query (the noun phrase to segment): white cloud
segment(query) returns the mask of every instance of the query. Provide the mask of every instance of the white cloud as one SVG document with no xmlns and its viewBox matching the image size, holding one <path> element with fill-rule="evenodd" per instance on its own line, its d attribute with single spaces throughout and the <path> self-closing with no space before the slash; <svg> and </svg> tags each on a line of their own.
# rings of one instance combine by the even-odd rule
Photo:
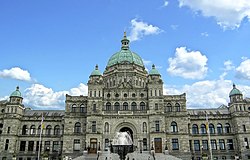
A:
<svg viewBox="0 0 250 160">
<path fill-rule="evenodd" d="M 236 69 L 236 77 L 242 79 L 250 80 L 250 59 L 245 58 L 241 63 Z"/>
<path fill-rule="evenodd" d="M 240 27 L 240 25 L 244 18 L 250 19 L 250 1 L 248 0 L 179 0 L 179 5 L 180 7 L 187 6 L 196 12 L 201 12 L 202 15 L 206 17 L 214 17 L 216 20 L 218 25 L 219 25 L 224 29 L 234 29 Z"/>
<path fill-rule="evenodd" d="M 48 88 L 40 84 L 34 84 L 30 87 L 24 90 L 24 103 L 25 105 L 37 108 L 40 108 L 45 109 L 43 108 L 50 109 L 64 109 L 65 103 L 65 96 L 66 94 L 75 95 L 87 95 L 87 86 L 84 84 L 80 83 L 80 84 L 78 87 L 70 89 L 70 91 L 59 91 L 57 92 L 50 88 Z"/>
<path fill-rule="evenodd" d="M 9 69 L 5 69 L 1 71 L 0 72 L 0 77 L 5 78 L 9 78 L 25 81 L 31 81 L 31 77 L 29 72 L 26 70 L 24 70 L 18 67 L 16 67 Z"/>
<path fill-rule="evenodd" d="M 170 3 L 166 0 L 165 0 L 163 6 L 163 7 L 167 7 L 169 4 Z"/>
<path fill-rule="evenodd" d="M 164 86 L 164 93 L 169 94 L 176 94 L 187 93 L 187 107 L 190 108 L 216 108 L 223 104 L 227 105 L 229 101 L 229 94 L 232 88 L 233 82 L 229 80 L 214 80 L 212 81 L 206 80 L 204 81 L 199 81 L 189 85 L 185 85 L 180 87 L 174 86 Z M 241 85 L 237 85 L 236 87 L 241 90 L 243 94 L 246 98 L 250 96 L 249 89 L 250 91 L 250 86 Z"/>
<path fill-rule="evenodd" d="M 227 71 L 234 70 L 235 68 L 235 66 L 234 66 L 232 61 L 230 60 L 228 60 L 224 62 L 224 70 Z"/>
<path fill-rule="evenodd" d="M 174 30 L 177 30 L 179 26 L 179 25 L 172 24 L 172 25 L 169 26 Z"/>
<path fill-rule="evenodd" d="M 178 76 L 189 79 L 201 79 L 205 77 L 208 69 L 206 66 L 207 66 L 207 57 L 200 52 L 198 51 L 190 51 L 186 50 L 186 47 L 179 47 L 181 48 L 176 48 L 175 58 L 169 58 L 168 60 L 169 64 L 169 68 L 167 70 L 169 73 L 170 74 L 174 76 Z"/>
<path fill-rule="evenodd" d="M 201 36 L 206 37 L 210 36 L 209 35 L 207 32 L 203 32 L 202 34 L 201 32 Z"/>
<path fill-rule="evenodd" d="M 143 37 L 149 35 L 155 35 L 161 33 L 162 31 L 159 27 L 155 26 L 152 25 L 142 21 L 138 21 L 136 18 L 131 20 L 131 31 L 129 36 L 128 37 L 129 40 L 132 41 L 140 40 Z"/>
</svg>

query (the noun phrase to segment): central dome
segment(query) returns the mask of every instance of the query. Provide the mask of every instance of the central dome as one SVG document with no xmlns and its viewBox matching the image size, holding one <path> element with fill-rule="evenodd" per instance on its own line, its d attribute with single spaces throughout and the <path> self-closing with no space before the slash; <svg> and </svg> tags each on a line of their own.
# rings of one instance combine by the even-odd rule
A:
<svg viewBox="0 0 250 160">
<path fill-rule="evenodd" d="M 132 64 L 133 63 L 138 65 L 142 67 L 144 67 L 143 61 L 142 61 L 141 57 L 137 54 L 129 50 L 129 41 L 126 36 L 126 33 L 124 33 L 124 36 L 122 40 L 121 39 L 122 45 L 121 50 L 118 52 L 112 55 L 108 62 L 107 67 L 114 66 L 112 65 L 119 64 L 124 62 L 128 62 Z"/>
</svg>

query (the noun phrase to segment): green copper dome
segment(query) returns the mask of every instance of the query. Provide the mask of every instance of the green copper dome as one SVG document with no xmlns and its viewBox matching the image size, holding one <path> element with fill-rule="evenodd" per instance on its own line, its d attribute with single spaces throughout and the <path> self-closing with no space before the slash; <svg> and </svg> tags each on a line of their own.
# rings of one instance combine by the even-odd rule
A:
<svg viewBox="0 0 250 160">
<path fill-rule="evenodd" d="M 237 89 L 235 84 L 233 84 L 233 88 L 230 92 L 229 96 L 238 95 L 242 95 L 241 91 L 238 89 Z"/>
<path fill-rule="evenodd" d="M 153 63 L 152 68 L 149 73 L 149 75 L 160 75 L 160 74 L 157 69 L 156 69 L 154 64 Z"/>
<path fill-rule="evenodd" d="M 98 64 L 97 66 L 96 64 L 95 69 L 96 70 L 92 71 L 91 76 L 101 76 L 102 75 L 98 68 Z"/>
<path fill-rule="evenodd" d="M 124 38 L 120 41 L 122 42 L 122 46 L 120 51 L 112 55 L 108 62 L 107 67 L 114 66 L 112 65 L 119 64 L 125 62 L 133 63 L 138 65 L 142 67 L 144 67 L 143 61 L 142 61 L 141 57 L 137 54 L 129 50 L 129 41 L 126 36 L 126 33 L 124 33 Z"/>
<path fill-rule="evenodd" d="M 17 86 L 16 89 L 16 91 L 12 92 L 13 93 L 9 96 L 12 97 L 21 97 L 22 98 L 21 92 L 19 90 L 19 86 Z"/>
</svg>

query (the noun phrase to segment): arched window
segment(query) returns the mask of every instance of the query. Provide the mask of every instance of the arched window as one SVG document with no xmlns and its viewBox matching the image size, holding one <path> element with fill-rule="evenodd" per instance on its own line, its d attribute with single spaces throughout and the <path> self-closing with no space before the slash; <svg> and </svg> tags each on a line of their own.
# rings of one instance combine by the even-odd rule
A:
<svg viewBox="0 0 250 160">
<path fill-rule="evenodd" d="M 104 128 L 104 132 L 107 133 L 109 133 L 109 123 L 107 122 L 105 122 Z"/>
<path fill-rule="evenodd" d="M 175 105 L 175 110 L 176 112 L 180 112 L 180 105 L 181 104 L 177 103 Z"/>
<path fill-rule="evenodd" d="M 58 125 L 57 124 L 54 128 L 54 135 L 60 135 L 60 126 Z"/>
<path fill-rule="evenodd" d="M 47 125 L 46 128 L 45 134 L 47 135 L 51 135 L 52 128 L 51 125 Z"/>
<path fill-rule="evenodd" d="M 123 110 L 128 110 L 128 104 L 129 103 L 125 102 L 123 104 Z"/>
<path fill-rule="evenodd" d="M 168 112 L 172 112 L 172 107 L 171 103 L 168 103 L 166 107 L 166 111 Z"/>
<path fill-rule="evenodd" d="M 23 125 L 22 130 L 22 135 L 26 135 L 28 131 L 27 126 L 28 125 Z"/>
<path fill-rule="evenodd" d="M 110 111 L 111 109 L 111 104 L 112 103 L 108 102 L 106 104 L 106 111 Z"/>
<path fill-rule="evenodd" d="M 144 102 L 141 102 L 140 105 L 140 110 L 146 110 L 146 107 Z"/>
<path fill-rule="evenodd" d="M 72 112 L 76 112 L 77 105 L 75 104 L 73 104 L 72 107 Z"/>
<path fill-rule="evenodd" d="M 143 122 L 143 132 L 146 133 L 147 131 L 147 126 L 146 122 Z"/>
<path fill-rule="evenodd" d="M 6 139 L 5 146 L 5 151 L 7 151 L 9 147 L 9 139 Z"/>
<path fill-rule="evenodd" d="M 223 132 L 222 124 L 218 123 L 217 126 L 217 132 L 218 134 L 222 134 Z"/>
<path fill-rule="evenodd" d="M 137 106 L 136 102 L 132 102 L 131 106 L 133 111 L 137 110 Z"/>
<path fill-rule="evenodd" d="M 199 134 L 198 127 L 198 125 L 197 124 L 193 124 L 192 127 L 192 134 Z"/>
<path fill-rule="evenodd" d="M 81 133 L 81 123 L 77 122 L 76 121 L 74 129 L 74 133 Z"/>
<path fill-rule="evenodd" d="M 201 129 L 201 134 L 206 134 L 207 133 L 206 129 L 206 125 L 205 124 L 201 124 L 201 128 L 200 131 Z"/>
<path fill-rule="evenodd" d="M 215 133 L 215 129 L 213 124 L 210 123 L 209 126 L 209 130 L 210 134 L 214 134 Z"/>
<path fill-rule="evenodd" d="M 231 133 L 231 128 L 229 123 L 226 123 L 225 126 L 225 133 Z"/>
<path fill-rule="evenodd" d="M 171 132 L 178 132 L 178 127 L 176 122 L 172 122 L 171 125 Z"/>
<path fill-rule="evenodd" d="M 81 104 L 80 107 L 80 112 L 82 113 L 86 113 L 87 111 L 87 109 L 85 105 L 83 104 Z"/>
<path fill-rule="evenodd" d="M 31 135 L 35 135 L 36 134 L 36 130 L 35 125 L 32 125 L 30 128 L 30 133 Z"/>
<path fill-rule="evenodd" d="M 115 104 L 115 111 L 119 111 L 120 109 L 120 105 L 117 101 Z"/>
</svg>

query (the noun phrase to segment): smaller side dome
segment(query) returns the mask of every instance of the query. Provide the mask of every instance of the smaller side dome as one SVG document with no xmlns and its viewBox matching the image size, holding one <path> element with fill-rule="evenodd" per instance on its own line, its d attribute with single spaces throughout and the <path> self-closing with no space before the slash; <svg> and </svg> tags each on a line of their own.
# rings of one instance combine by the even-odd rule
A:
<svg viewBox="0 0 250 160">
<path fill-rule="evenodd" d="M 10 97 L 18 97 L 22 98 L 22 95 L 20 91 L 19 90 L 19 86 L 17 86 L 15 91 L 11 93 Z"/>
<path fill-rule="evenodd" d="M 102 76 L 102 75 L 98 68 L 98 64 L 97 66 L 96 64 L 95 69 L 96 70 L 92 71 L 91 76 Z"/>
<path fill-rule="evenodd" d="M 238 89 L 237 89 L 235 84 L 233 84 L 233 89 L 230 91 L 229 96 L 238 95 L 242 95 L 242 92 Z"/>
<path fill-rule="evenodd" d="M 149 75 L 158 75 L 159 77 L 160 74 L 157 69 L 156 69 L 154 64 L 153 63 L 152 68 L 149 73 Z"/>
</svg>

